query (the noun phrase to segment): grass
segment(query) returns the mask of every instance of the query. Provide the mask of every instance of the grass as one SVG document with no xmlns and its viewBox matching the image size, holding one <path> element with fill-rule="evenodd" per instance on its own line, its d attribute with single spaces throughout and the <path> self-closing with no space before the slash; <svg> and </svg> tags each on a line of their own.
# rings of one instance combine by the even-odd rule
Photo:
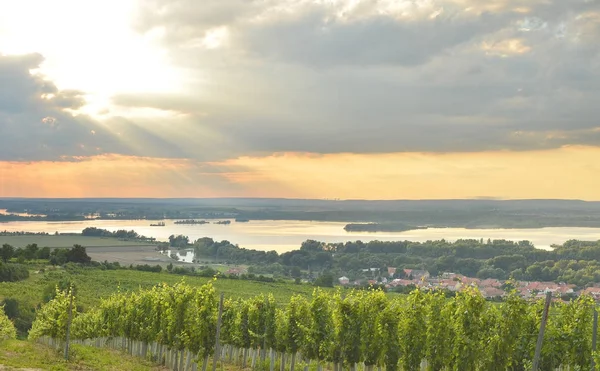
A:
<svg viewBox="0 0 600 371">
<path fill-rule="evenodd" d="M 132 357 L 121 352 L 108 349 L 95 348 L 72 344 L 70 358 L 68 362 L 64 360 L 62 352 L 43 345 L 27 341 L 11 340 L 0 343 L 0 369 L 9 370 L 26 368 L 30 370 L 102 370 L 131 370 L 135 371 L 150 370 L 166 370 L 166 368 L 160 367 L 139 358 Z"/>
<path fill-rule="evenodd" d="M 35 243 L 40 247 L 62 248 L 71 247 L 75 244 L 79 244 L 85 247 L 99 247 L 128 246 L 151 245 L 154 244 L 149 242 L 129 241 L 120 240 L 116 238 L 102 237 L 74 236 L 63 235 L 12 235 L 8 236 L 0 236 L 0 246 L 3 244 L 9 244 L 15 247 L 25 247 L 26 245 Z"/>
</svg>

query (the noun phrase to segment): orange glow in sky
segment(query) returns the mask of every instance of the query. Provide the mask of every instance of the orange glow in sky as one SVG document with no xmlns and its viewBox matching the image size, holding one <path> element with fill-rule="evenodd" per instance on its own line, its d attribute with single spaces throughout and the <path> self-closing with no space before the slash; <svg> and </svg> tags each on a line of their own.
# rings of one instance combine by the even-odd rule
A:
<svg viewBox="0 0 600 371">
<path fill-rule="evenodd" d="M 518 152 L 491 152 L 438 154 L 424 153 L 364 154 L 330 154 L 284 153 L 263 157 L 242 157 L 221 162 L 203 163 L 185 159 L 159 159 L 111 155 L 83 158 L 73 162 L 0 162 L 0 196 L 7 197 L 279 197 L 302 198 L 379 199 L 448 199 L 486 197 L 511 198 L 560 198 L 594 200 L 600 199 L 600 164 L 596 161 L 600 156 L 600 149 L 592 147 L 567 147 L 555 150 Z"/>
</svg>

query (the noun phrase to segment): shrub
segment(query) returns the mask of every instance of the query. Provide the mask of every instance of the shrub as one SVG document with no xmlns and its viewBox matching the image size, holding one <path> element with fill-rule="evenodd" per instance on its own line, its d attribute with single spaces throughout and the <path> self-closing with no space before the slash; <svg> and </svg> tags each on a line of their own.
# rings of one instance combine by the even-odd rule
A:
<svg viewBox="0 0 600 371">
<path fill-rule="evenodd" d="M 19 265 L 11 264 L 4 264 L 0 263 L 0 282 L 14 282 L 26 279 L 29 277 L 29 272 L 27 268 L 23 266 Z"/>
</svg>

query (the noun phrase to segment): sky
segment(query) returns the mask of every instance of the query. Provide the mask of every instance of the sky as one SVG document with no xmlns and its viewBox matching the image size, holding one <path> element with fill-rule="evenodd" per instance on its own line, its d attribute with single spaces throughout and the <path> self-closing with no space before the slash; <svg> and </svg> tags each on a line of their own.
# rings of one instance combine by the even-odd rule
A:
<svg viewBox="0 0 600 371">
<path fill-rule="evenodd" d="M 600 0 L 202 0 L 23 0 L 0 2 L 0 197 L 266 197 L 367 199 L 554 198 L 600 200 Z"/>
</svg>

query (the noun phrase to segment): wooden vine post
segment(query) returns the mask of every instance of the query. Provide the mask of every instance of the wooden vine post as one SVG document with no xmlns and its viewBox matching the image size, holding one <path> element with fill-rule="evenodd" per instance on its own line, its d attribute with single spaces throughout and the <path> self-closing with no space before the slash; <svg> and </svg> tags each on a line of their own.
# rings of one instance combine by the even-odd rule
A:
<svg viewBox="0 0 600 371">
<path fill-rule="evenodd" d="M 213 366 L 212 371 L 216 371 L 217 367 L 217 363 L 219 359 L 220 351 L 220 340 L 219 342 L 221 327 L 223 307 L 224 295 L 222 292 L 220 296 L 218 314 L 216 332 L 216 338 L 214 354 L 213 359 Z"/>
<path fill-rule="evenodd" d="M 70 330 L 72 319 L 73 294 L 74 287 L 71 285 L 69 289 L 70 303 L 69 301 L 68 317 L 66 326 L 66 330 L 65 345 L 64 359 L 68 361 L 69 357 L 70 339 Z"/>
<path fill-rule="evenodd" d="M 537 341 L 535 353 L 533 363 L 532 371 L 538 371 L 542 348 L 545 328 L 552 296 L 552 292 L 547 292 L 546 297 L 545 304 L 541 321 L 540 329 Z"/>
</svg>

